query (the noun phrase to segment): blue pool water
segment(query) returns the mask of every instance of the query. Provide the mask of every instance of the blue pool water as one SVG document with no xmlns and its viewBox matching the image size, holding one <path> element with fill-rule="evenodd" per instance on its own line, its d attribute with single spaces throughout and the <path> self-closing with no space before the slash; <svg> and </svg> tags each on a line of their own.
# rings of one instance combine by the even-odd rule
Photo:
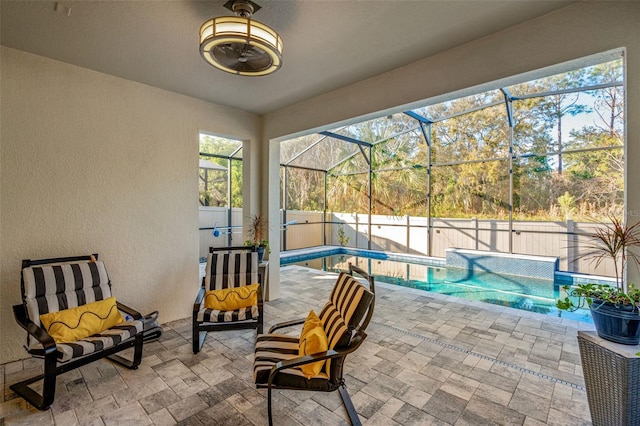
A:
<svg viewBox="0 0 640 426">
<path fill-rule="evenodd" d="M 575 312 L 559 311 L 555 306 L 557 299 L 567 296 L 562 288 L 564 284 L 553 281 L 486 272 L 482 272 L 382 259 L 374 259 L 348 254 L 335 254 L 330 256 L 302 259 L 298 255 L 291 259 L 281 258 L 281 265 L 294 264 L 321 270 L 337 272 L 348 269 L 349 262 L 359 266 L 373 275 L 377 281 L 473 300 L 584 322 L 593 323 L 588 309 L 582 309 Z"/>
</svg>

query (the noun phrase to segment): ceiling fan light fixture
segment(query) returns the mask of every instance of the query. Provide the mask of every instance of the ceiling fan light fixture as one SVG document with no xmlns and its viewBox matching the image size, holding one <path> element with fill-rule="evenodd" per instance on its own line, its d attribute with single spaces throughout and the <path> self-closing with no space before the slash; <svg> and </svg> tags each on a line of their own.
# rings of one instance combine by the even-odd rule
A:
<svg viewBox="0 0 640 426">
<path fill-rule="evenodd" d="M 250 76 L 260 76 L 270 74 L 278 70 L 282 64 L 282 40 L 276 31 L 261 22 L 251 19 L 251 14 L 260 7 L 252 2 L 244 0 L 236 0 L 225 4 L 239 16 L 224 16 L 211 19 L 203 23 L 200 29 L 200 52 L 203 59 L 213 66 L 224 71 L 234 74 Z"/>
</svg>

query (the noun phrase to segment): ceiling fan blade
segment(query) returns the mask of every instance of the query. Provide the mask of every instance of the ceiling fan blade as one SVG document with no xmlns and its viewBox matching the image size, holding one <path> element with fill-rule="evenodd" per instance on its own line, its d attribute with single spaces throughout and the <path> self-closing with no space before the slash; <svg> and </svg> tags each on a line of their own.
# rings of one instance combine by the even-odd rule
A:
<svg viewBox="0 0 640 426">
<path fill-rule="evenodd" d="M 258 47 L 244 43 L 233 42 L 215 46 L 211 52 L 218 62 L 235 71 L 241 72 L 260 71 L 269 68 L 273 62 L 270 56 L 262 49 Z"/>
</svg>

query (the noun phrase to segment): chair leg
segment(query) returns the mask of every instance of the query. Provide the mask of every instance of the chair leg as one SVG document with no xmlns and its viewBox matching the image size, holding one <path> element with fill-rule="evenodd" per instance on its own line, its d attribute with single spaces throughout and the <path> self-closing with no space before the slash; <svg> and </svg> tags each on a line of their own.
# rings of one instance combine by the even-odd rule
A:
<svg viewBox="0 0 640 426">
<path fill-rule="evenodd" d="M 205 340 L 207 333 L 207 331 L 201 331 L 194 327 L 192 337 L 193 342 L 192 340 L 193 353 L 196 354 L 201 350 Z"/>
<path fill-rule="evenodd" d="M 10 389 L 23 398 L 39 410 L 47 410 L 54 401 L 56 386 L 56 370 L 57 364 L 55 352 L 50 356 L 45 356 L 44 374 L 11 385 Z M 29 385 L 38 381 L 43 379 L 43 389 L 42 396 L 28 386 Z"/>
<path fill-rule="evenodd" d="M 192 350 L 195 355 L 199 352 L 199 331 L 196 323 L 194 322 L 192 326 Z"/>
<path fill-rule="evenodd" d="M 347 411 L 350 421 L 353 426 L 361 426 L 362 424 L 359 418 L 356 410 L 352 402 L 345 385 L 344 384 L 338 388 L 339 392 L 341 396 L 343 403 Z"/>
<path fill-rule="evenodd" d="M 139 333 L 136 335 L 134 349 L 134 355 L 133 360 L 127 359 L 119 355 L 115 354 L 108 356 L 107 358 L 130 369 L 135 370 L 137 369 L 141 362 L 142 357 L 144 336 L 143 333 Z"/>
<path fill-rule="evenodd" d="M 140 333 L 137 337 L 136 335 L 136 341 L 134 349 L 134 360 L 133 358 L 134 369 L 137 369 L 141 362 L 143 353 L 144 334 Z"/>
<path fill-rule="evenodd" d="M 268 393 L 268 418 L 269 426 L 273 426 L 272 411 L 272 389 L 269 385 L 267 395 Z"/>
</svg>

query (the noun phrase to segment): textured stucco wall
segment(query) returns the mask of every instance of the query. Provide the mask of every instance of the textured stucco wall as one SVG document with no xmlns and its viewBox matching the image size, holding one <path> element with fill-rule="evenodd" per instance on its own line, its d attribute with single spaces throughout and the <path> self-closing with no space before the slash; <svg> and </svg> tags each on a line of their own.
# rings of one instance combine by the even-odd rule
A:
<svg viewBox="0 0 640 426">
<path fill-rule="evenodd" d="M 19 302 L 19 263 L 22 258 L 99 251 L 107 263 L 118 296 L 144 311 L 160 308 L 163 321 L 188 316 L 197 273 L 193 259 L 197 258 L 197 133 L 201 130 L 263 143 L 247 154 L 251 177 L 244 180 L 250 203 L 247 212 L 268 211 L 270 218 L 278 218 L 279 182 L 278 164 L 279 148 L 274 139 L 364 116 L 564 62 L 613 49 L 625 48 L 627 69 L 627 165 L 640 157 L 640 14 L 640 2 L 579 2 L 553 13 L 384 74 L 268 114 L 261 122 L 260 117 L 1 47 L 0 250 L 0 363 L 23 356 L 22 335 L 11 317 L 10 306 Z M 627 190 L 627 210 L 640 212 L 640 195 Z M 625 181 L 630 189 L 640 180 L 640 168 L 627 168 Z M 278 270 L 272 266 L 270 281 L 274 298 L 278 293 Z M 279 246 L 277 219 L 272 221 L 271 245 Z M 273 253 L 271 265 L 277 265 L 279 253 Z M 630 271 L 636 284 L 640 278 L 637 272 Z"/>
<path fill-rule="evenodd" d="M 11 306 L 20 302 L 20 263 L 23 258 L 53 257 L 98 252 L 106 263 L 116 297 L 145 313 L 159 308 L 162 322 L 189 316 L 198 285 L 198 206 L 197 202 L 198 136 L 200 130 L 256 141 L 260 138 L 261 122 L 257 116 L 19 51 L 1 47 L 1 99 L 2 104 L 0 190 L 0 364 L 24 357 L 24 333 L 13 321 Z"/>
</svg>

